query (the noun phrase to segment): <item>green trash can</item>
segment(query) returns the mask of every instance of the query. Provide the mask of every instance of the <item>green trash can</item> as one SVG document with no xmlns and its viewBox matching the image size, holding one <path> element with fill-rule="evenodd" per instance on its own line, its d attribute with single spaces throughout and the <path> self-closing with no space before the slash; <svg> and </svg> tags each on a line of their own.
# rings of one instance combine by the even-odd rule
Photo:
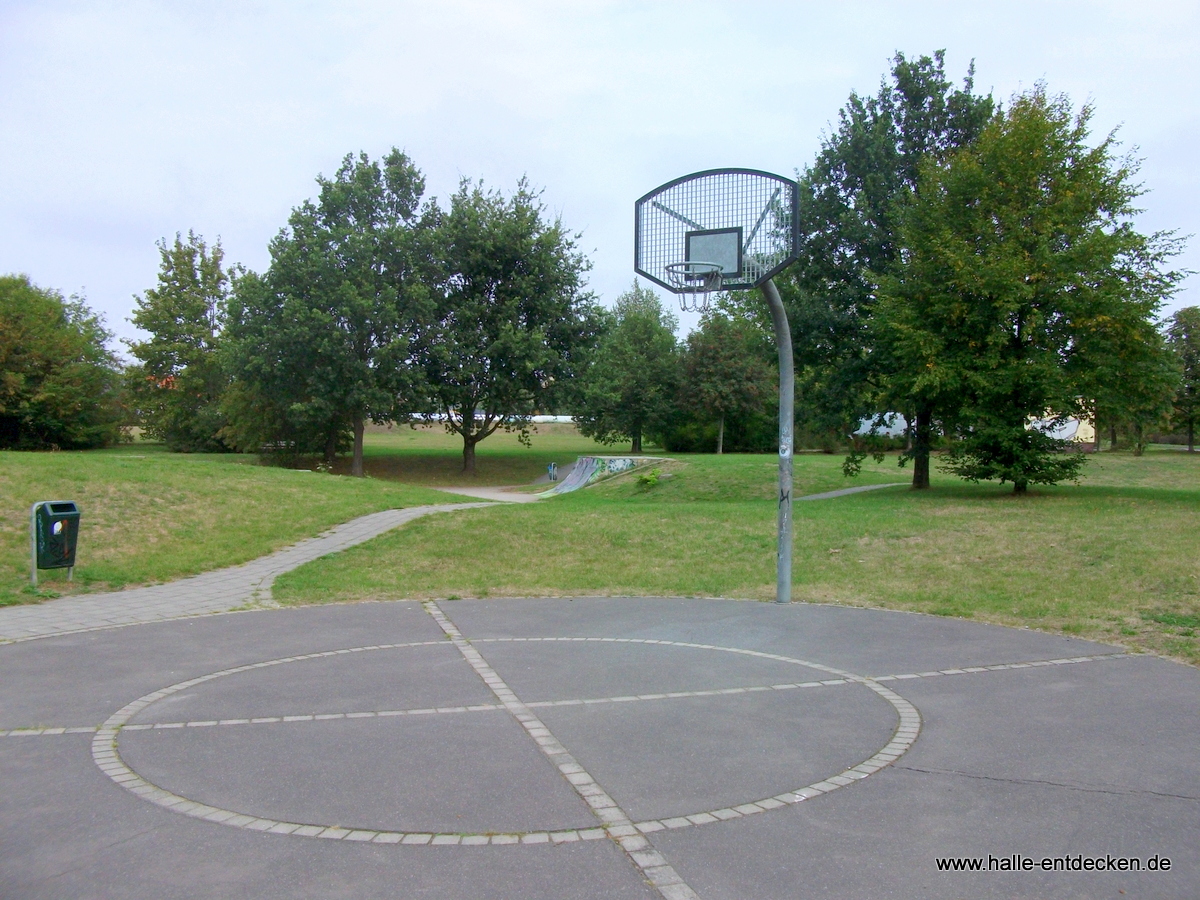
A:
<svg viewBox="0 0 1200 900">
<path fill-rule="evenodd" d="M 68 580 L 73 578 L 73 568 L 75 564 L 80 515 L 77 505 L 70 501 L 38 501 L 31 508 L 32 579 L 33 585 L 37 586 L 37 570 L 42 569 L 68 568 Z"/>
</svg>

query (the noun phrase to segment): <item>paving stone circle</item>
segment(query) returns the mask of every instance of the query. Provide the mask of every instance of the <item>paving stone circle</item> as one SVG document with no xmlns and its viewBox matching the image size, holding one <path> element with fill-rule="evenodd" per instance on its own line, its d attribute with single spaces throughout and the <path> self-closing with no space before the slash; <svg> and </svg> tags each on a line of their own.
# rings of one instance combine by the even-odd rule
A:
<svg viewBox="0 0 1200 900">
<path fill-rule="evenodd" d="M 123 731 L 177 728 L 205 728 L 370 718 L 466 714 L 503 709 L 504 703 L 457 706 L 176 722 L 134 723 L 130 720 L 165 698 L 220 678 L 310 660 L 447 644 L 444 640 L 356 647 L 274 659 L 222 670 L 167 686 L 135 699 L 116 712 L 96 730 L 91 747 L 94 762 L 110 779 L 143 799 L 174 812 L 238 828 L 303 837 L 411 845 L 509 845 L 521 843 L 566 842 L 611 837 L 611 824 L 599 820 L 595 828 L 496 833 L 480 832 L 393 831 L 326 823 L 280 821 L 255 815 L 252 810 L 223 809 L 165 790 L 134 770 L 120 755 L 119 740 Z M 907 700 L 877 680 L 810 661 L 735 647 L 651 639 L 532 637 L 528 638 L 486 638 L 463 642 L 472 646 L 499 643 L 583 643 L 685 648 L 698 651 L 739 655 L 809 669 L 820 677 L 754 686 L 596 698 L 537 701 L 522 705 L 532 709 L 554 706 L 662 702 L 688 697 L 738 696 L 766 692 L 802 691 L 850 684 L 863 686 L 891 705 L 897 715 L 893 737 L 865 760 L 810 783 L 767 797 L 747 797 L 745 803 L 663 819 L 632 822 L 639 834 L 701 825 L 762 813 L 821 795 L 870 776 L 902 756 L 915 741 L 920 730 L 920 714 Z M 576 787 L 591 780 L 577 777 L 583 768 L 569 762 L 559 769 Z M 526 729 L 543 748 L 556 743 L 544 727 Z M 437 618 L 447 621 L 435 604 L 425 604 Z M 506 689 L 495 675 L 493 688 Z"/>
</svg>

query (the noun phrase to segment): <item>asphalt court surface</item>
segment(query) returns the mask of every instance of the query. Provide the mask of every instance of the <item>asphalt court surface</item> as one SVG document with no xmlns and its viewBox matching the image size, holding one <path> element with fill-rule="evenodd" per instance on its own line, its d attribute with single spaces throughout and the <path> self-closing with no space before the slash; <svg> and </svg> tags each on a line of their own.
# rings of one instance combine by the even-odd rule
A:
<svg viewBox="0 0 1200 900">
<path fill-rule="evenodd" d="M 940 618 L 837 607 L 649 597 L 373 603 L 227 614 L 101 630 L 0 647 L 0 897 L 328 897 L 531 898 L 1200 897 L 1200 671 L 1084 641 Z M 1013 856 L 1169 858 L 1171 869 L 1139 872 L 939 872 L 937 858 Z"/>
</svg>

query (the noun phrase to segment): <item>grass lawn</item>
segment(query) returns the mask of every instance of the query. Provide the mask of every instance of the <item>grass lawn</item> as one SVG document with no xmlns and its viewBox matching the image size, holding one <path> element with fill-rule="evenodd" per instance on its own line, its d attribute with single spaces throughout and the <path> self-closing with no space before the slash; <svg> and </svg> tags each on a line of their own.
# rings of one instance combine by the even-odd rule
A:
<svg viewBox="0 0 1200 900">
<path fill-rule="evenodd" d="M 1142 458 L 1109 452 L 1090 459 L 1084 481 L 1013 497 L 1009 486 L 971 485 L 938 473 L 928 493 L 895 488 L 831 500 L 796 503 L 795 599 L 886 607 L 1057 631 L 1146 649 L 1200 664 L 1200 455 L 1156 448 Z M 579 437 L 571 426 L 540 426 L 529 449 L 502 432 L 480 444 L 476 477 L 461 474 L 461 441 L 439 428 L 374 429 L 367 435 L 366 480 L 258 465 L 254 456 L 169 454 L 149 443 L 89 453 L 0 453 L 0 606 L 76 591 L 109 589 L 167 580 L 250 560 L 353 517 L 386 508 L 445 502 L 451 497 L 428 486 L 524 484 L 545 473 L 546 463 L 568 464 L 581 454 L 623 452 Z M 419 597 L 610 594 L 723 596 L 765 600 L 774 597 L 775 457 L 695 455 L 658 466 L 668 478 L 647 489 L 629 475 L 541 503 L 487 508 L 462 516 L 422 519 L 364 545 L 302 567 L 276 581 L 275 598 L 289 604 Z M 33 595 L 28 585 L 28 508 L 39 499 L 76 499 L 84 512 L 75 585 L 67 585 L 63 571 L 41 573 L 43 592 Z M 911 470 L 869 462 L 857 481 L 842 478 L 840 456 L 807 453 L 796 456 L 796 497 L 857 484 L 907 481 Z"/>
<path fill-rule="evenodd" d="M 170 454 L 157 445 L 141 443 L 103 451 L 42 453 L 0 452 L 0 605 L 31 602 L 65 593 L 109 589 L 168 580 L 248 561 L 360 515 L 383 509 L 452 501 L 449 495 L 420 486 L 375 479 L 362 480 L 258 465 L 256 457 L 236 455 Z M 40 593 L 34 594 L 29 586 L 29 508 L 37 500 L 75 500 L 83 511 L 74 584 L 67 584 L 65 569 L 40 572 Z"/>
<path fill-rule="evenodd" d="M 537 424 L 529 448 L 520 444 L 515 434 L 499 431 L 477 445 L 477 472 L 473 476 L 462 473 L 462 439 L 454 434 L 448 434 L 442 425 L 423 426 L 415 429 L 407 426 L 391 427 L 369 426 L 364 437 L 364 471 L 369 476 L 419 485 L 456 486 L 510 486 L 527 484 L 546 472 L 548 463 L 555 462 L 563 466 L 583 455 L 612 455 L 627 452 L 628 444 L 605 446 L 580 436 L 572 424 Z M 339 459 L 332 471 L 347 475 L 351 469 L 349 456 Z"/>
<path fill-rule="evenodd" d="M 1159 652 L 1195 664 L 1200 662 L 1196 632 L 1200 627 L 1200 456 L 1155 449 L 1140 459 L 1121 452 L 1091 458 L 1083 482 L 1011 496 L 1011 486 L 973 485 L 936 473 L 932 490 L 920 493 L 897 488 L 795 505 L 794 599 L 903 609 L 1062 632 Z M 673 477 L 647 490 L 627 476 L 542 503 L 482 509 L 468 516 L 422 519 L 359 548 L 309 564 L 278 579 L 273 593 L 284 604 L 412 597 L 618 594 L 723 596 L 766 600 L 774 596 L 775 462 L 773 456 L 687 456 L 662 468 Z M 803 454 L 796 456 L 796 496 L 857 484 L 908 480 L 910 469 L 897 470 L 894 459 L 867 465 L 858 481 L 843 480 L 838 456 Z"/>
</svg>

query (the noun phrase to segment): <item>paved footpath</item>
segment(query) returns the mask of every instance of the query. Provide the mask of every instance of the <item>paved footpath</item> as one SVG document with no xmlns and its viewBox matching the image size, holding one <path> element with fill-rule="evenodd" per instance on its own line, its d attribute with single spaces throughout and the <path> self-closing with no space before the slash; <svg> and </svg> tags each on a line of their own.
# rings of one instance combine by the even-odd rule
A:
<svg viewBox="0 0 1200 900">
<path fill-rule="evenodd" d="M 516 488 L 504 487 L 469 487 L 453 486 L 451 487 L 437 487 L 433 489 L 461 496 L 467 496 L 490 501 L 514 503 L 529 503 L 536 502 L 542 498 L 540 494 L 522 492 Z"/>
<path fill-rule="evenodd" d="M 907 483 L 891 483 L 864 485 L 794 498 L 798 501 L 812 501 L 836 498 L 885 488 L 907 486 Z"/>
<path fill-rule="evenodd" d="M 58 634 L 227 611 L 251 603 L 269 601 L 272 582 L 279 575 L 321 557 L 360 544 L 416 518 L 431 514 L 492 505 L 488 503 L 461 503 L 388 510 L 362 516 L 257 560 L 164 584 L 115 592 L 78 595 L 36 604 L 0 608 L 0 641 L 28 640 Z"/>
</svg>

